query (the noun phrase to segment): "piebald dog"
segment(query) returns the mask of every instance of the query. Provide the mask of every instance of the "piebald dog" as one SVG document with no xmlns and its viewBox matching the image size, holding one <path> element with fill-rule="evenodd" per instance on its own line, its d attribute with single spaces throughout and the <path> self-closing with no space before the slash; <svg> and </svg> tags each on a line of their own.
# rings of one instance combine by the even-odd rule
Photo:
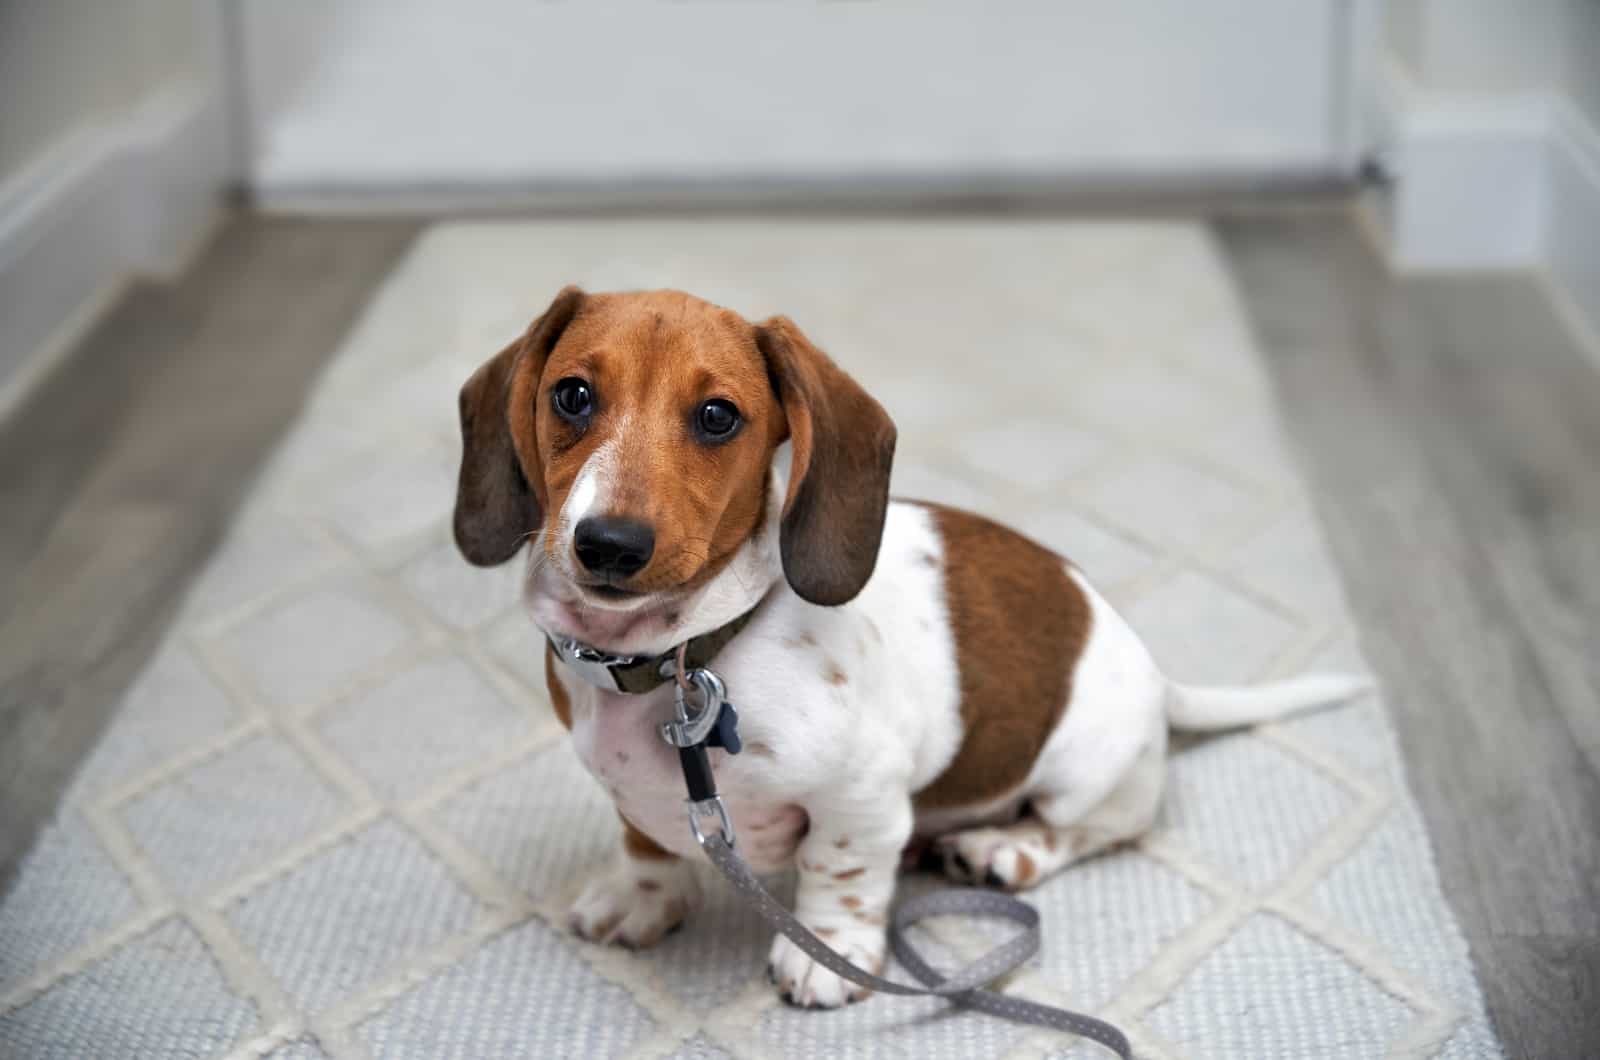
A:
<svg viewBox="0 0 1600 1060">
<path fill-rule="evenodd" d="M 710 654 L 740 710 L 743 754 L 710 753 L 744 856 L 758 872 L 797 867 L 796 916 L 840 954 L 871 971 L 884 965 L 887 918 L 903 850 L 926 843 L 951 877 L 1018 890 L 1150 828 L 1161 802 L 1169 727 L 1202 730 L 1244 725 L 1341 698 L 1360 688 L 1352 678 L 1310 677 L 1253 688 L 1193 688 L 1166 680 L 1137 636 L 1067 559 L 979 515 L 888 496 L 896 429 L 882 407 L 783 316 L 752 325 L 736 313 L 676 291 L 593 295 L 569 286 L 518 338 L 470 377 L 459 396 L 464 447 L 454 521 L 456 543 L 471 563 L 499 565 L 526 551 L 525 595 L 533 621 L 544 632 L 549 698 L 587 768 L 616 803 L 622 846 L 609 870 L 588 881 L 569 913 L 572 929 L 592 941 L 646 947 L 683 922 L 699 899 L 678 757 L 657 731 L 673 712 L 673 689 L 654 665 L 685 644 Z M 771 947 L 769 971 L 786 1001 L 833 1008 L 863 995 L 779 935 Z M 556 644 L 647 660 L 606 688 Z"/>
</svg>

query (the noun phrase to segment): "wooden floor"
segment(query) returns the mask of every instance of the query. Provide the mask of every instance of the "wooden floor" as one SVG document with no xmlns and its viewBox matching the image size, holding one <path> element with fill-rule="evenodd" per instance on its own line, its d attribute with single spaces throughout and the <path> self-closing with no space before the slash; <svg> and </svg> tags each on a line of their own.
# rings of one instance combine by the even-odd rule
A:
<svg viewBox="0 0 1600 1060">
<path fill-rule="evenodd" d="M 1249 309 L 1360 625 L 1364 647 L 1388 693 L 1413 788 L 1427 820 L 1444 886 L 1469 939 L 1494 1022 L 1513 1058 L 1600 1057 L 1600 368 L 1562 327 L 1537 279 L 1516 274 L 1395 282 L 1341 216 L 1278 216 L 1223 220 L 1217 226 Z"/>
<path fill-rule="evenodd" d="M 416 231 L 412 222 L 312 223 L 241 218 L 228 225 L 179 285 L 137 287 L 124 298 L 43 388 L 0 428 L 0 808 L 0 886 L 123 690 L 140 670 L 191 577 L 202 567 L 259 465 L 374 286 L 389 271 Z"/>
<path fill-rule="evenodd" d="M 1444 884 L 1472 945 L 1493 1017 L 1513 1057 L 1600 1056 L 1600 373 L 1562 330 L 1537 282 L 1517 276 L 1393 282 L 1339 213 L 1284 213 L 1221 219 L 1216 226 L 1253 319 L 1362 628 L 1366 650 L 1388 690 L 1414 790 L 1429 823 Z M 135 290 L 0 433 L 0 819 L 0 885 L 161 632 L 190 577 L 200 569 L 260 464 L 365 299 L 413 238 L 410 222 L 294 222 L 239 218 L 178 286 Z"/>
</svg>

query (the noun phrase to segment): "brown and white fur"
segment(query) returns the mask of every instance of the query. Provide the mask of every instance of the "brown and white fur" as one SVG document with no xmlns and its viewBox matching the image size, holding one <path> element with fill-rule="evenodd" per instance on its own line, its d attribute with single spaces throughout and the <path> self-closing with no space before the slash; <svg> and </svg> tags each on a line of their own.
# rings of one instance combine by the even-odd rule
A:
<svg viewBox="0 0 1600 1060">
<path fill-rule="evenodd" d="M 679 292 L 590 295 L 568 287 L 520 338 L 478 370 L 461 391 L 464 450 L 455 522 L 458 546 L 473 563 L 498 564 L 527 549 L 526 601 L 539 628 L 621 654 L 661 653 L 755 608 L 752 620 L 713 661 L 740 710 L 743 754 L 710 753 L 746 859 L 759 871 L 797 867 L 796 915 L 845 957 L 868 969 L 883 966 L 886 921 L 904 848 L 930 840 L 951 877 L 1019 889 L 1151 827 L 1162 796 L 1168 728 L 1211 729 L 1247 724 L 1353 694 L 1359 681 L 1317 676 L 1248 689 L 1194 689 L 1167 681 L 1135 634 L 1068 560 L 979 515 L 887 497 L 895 430 L 884 410 L 783 317 L 758 324 Z M 573 929 L 594 941 L 646 947 L 682 922 L 699 898 L 688 862 L 700 856 L 687 826 L 677 757 L 655 731 L 672 710 L 670 687 L 638 696 L 604 692 L 585 682 L 547 652 L 549 696 L 586 766 L 614 800 L 624 831 L 615 864 L 589 882 L 570 911 Z M 590 571 L 574 551 L 574 528 L 587 517 L 622 518 L 653 529 L 654 547 L 638 571 Z M 770 950 L 771 971 L 784 998 L 805 1006 L 835 1007 L 862 995 L 779 935 Z M 698 411 L 711 399 L 736 405 L 742 424 L 728 439 L 708 440 L 696 427 Z M 558 382 L 580 379 L 592 399 L 587 417 L 564 416 L 552 397 Z"/>
</svg>

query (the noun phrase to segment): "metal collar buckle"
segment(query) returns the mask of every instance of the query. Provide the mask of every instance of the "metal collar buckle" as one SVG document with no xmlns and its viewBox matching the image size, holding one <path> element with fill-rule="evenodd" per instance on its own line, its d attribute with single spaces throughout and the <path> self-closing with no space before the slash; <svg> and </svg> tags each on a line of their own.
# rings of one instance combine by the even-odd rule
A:
<svg viewBox="0 0 1600 1060">
<path fill-rule="evenodd" d="M 550 642 L 559 658 L 573 668 L 589 683 L 605 689 L 620 690 L 613 667 L 627 667 L 637 663 L 641 657 L 609 653 L 569 637 L 550 637 Z"/>
</svg>

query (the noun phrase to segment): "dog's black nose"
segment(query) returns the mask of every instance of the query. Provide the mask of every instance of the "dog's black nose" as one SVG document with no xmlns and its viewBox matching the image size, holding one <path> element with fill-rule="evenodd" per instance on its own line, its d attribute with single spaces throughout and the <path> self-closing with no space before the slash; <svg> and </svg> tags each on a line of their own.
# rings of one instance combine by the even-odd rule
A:
<svg viewBox="0 0 1600 1060">
<path fill-rule="evenodd" d="M 578 522 L 574 532 L 574 549 L 579 560 L 589 571 L 600 574 L 614 574 L 626 577 L 636 573 L 647 565 L 653 553 L 654 533 L 650 526 L 630 519 L 611 517 L 587 517 Z"/>
</svg>

